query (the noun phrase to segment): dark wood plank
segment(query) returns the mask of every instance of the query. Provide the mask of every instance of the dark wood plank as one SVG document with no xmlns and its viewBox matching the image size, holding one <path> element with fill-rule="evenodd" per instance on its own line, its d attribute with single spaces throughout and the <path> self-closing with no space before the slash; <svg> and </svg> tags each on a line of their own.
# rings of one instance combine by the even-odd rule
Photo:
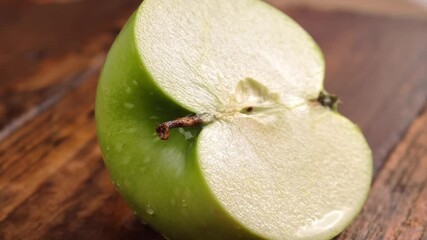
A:
<svg viewBox="0 0 427 240">
<path fill-rule="evenodd" d="M 54 1 L 47 2 L 29 1 L 12 1 L 0 3 L 0 121 L 0 140 L 4 138 L 19 125 L 31 118 L 32 113 L 40 112 L 39 105 L 53 102 L 76 81 L 76 74 L 83 71 L 88 64 L 101 53 L 105 54 L 124 22 L 141 1 L 135 0 L 108 1 L 100 0 L 90 1 L 72 1 L 68 2 Z"/>
<path fill-rule="evenodd" d="M 326 60 L 326 88 L 329 92 L 337 94 L 343 102 L 338 109 L 361 127 L 374 151 L 375 169 L 379 168 L 387 157 L 389 153 L 400 139 L 427 99 L 427 33 L 427 20 L 402 18 L 396 18 L 344 12 L 332 12 L 316 11 L 308 9 L 284 9 L 310 32 L 317 41 L 324 53 Z"/>
<path fill-rule="evenodd" d="M 95 74 L 82 83 L 76 90 L 65 95 L 56 105 L 37 116 L 25 127 L 18 130 L 0 145 L 0 155 L 2 160 L 0 164 L 0 239 L 129 239 L 162 239 L 159 235 L 140 223 L 128 208 L 114 188 L 103 164 L 96 141 L 93 108 L 95 91 L 98 75 Z"/>
<path fill-rule="evenodd" d="M 8 213 L 30 196 L 41 183 L 49 178 L 54 172 L 71 158 L 75 151 L 85 146 L 88 139 L 94 138 L 95 132 L 91 111 L 93 111 L 93 91 L 89 97 L 75 95 L 79 92 L 74 92 L 62 100 L 60 105 L 56 105 L 53 109 L 49 109 L 48 113 L 36 118 L 18 132 L 7 139 L 0 146 L 0 182 L 1 195 L 0 204 L 0 220 L 4 219 Z M 79 91 L 85 91 L 81 87 L 86 85 L 84 84 L 80 86 Z M 60 112 L 57 110 L 63 107 L 64 109 Z M 57 122 L 63 120 L 62 124 Z M 97 77 L 96 73 L 92 78 Z M 79 130 L 78 135 L 76 130 Z"/>
<path fill-rule="evenodd" d="M 415 239 L 427 239 L 427 105 L 420 117 L 415 121 L 402 141 L 393 152 L 375 182 L 368 200 L 361 214 L 348 230 L 343 233 L 339 239 Z"/>
</svg>

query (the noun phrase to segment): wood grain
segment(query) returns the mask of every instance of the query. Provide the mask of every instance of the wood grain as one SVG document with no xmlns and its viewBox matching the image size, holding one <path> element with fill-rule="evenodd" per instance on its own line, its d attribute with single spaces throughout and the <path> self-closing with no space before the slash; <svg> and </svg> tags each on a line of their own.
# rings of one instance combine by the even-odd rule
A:
<svg viewBox="0 0 427 240">
<path fill-rule="evenodd" d="M 21 128 L 0 145 L 0 187 L 1 191 L 0 204 L 0 239 L 137 239 L 142 237 L 152 239 L 161 239 L 160 236 L 138 222 L 124 203 L 112 185 L 102 161 L 96 142 L 93 107 L 95 89 L 98 75 L 94 75 L 85 80 L 76 90 L 67 94 L 53 107 L 37 116 L 25 128 Z"/>
<path fill-rule="evenodd" d="M 5 131 L 0 133 L 0 140 L 6 136 L 20 125 L 26 121 L 25 114 L 32 112 L 36 113 L 44 109 L 37 109 L 41 104 L 50 105 L 72 86 L 78 78 L 78 74 L 85 71 L 86 66 L 101 52 L 106 52 L 126 19 L 137 6 L 139 1 L 132 0 L 112 1 L 95 0 L 91 1 L 76 1 L 65 4 L 60 4 L 53 2 L 49 4 L 41 4 L 29 1 L 12 1 L 8 3 L 0 3 L 0 55 L 0 131 L 16 119 L 16 122 Z"/>
<path fill-rule="evenodd" d="M 427 105 L 421 116 L 417 118 L 405 136 L 391 155 L 389 159 L 383 168 L 374 184 L 368 200 L 361 214 L 349 229 L 344 232 L 339 239 L 427 239 Z"/>
<path fill-rule="evenodd" d="M 139 2 L 130 0 L 104 0 L 78 1 L 32 0 L 18 1 L 2 0 L 0 4 L 0 86 L 0 143 L 0 239 L 163 239 L 160 235 L 140 223 L 128 208 L 111 183 L 97 147 L 93 109 L 97 78 L 108 48 L 124 22 Z M 398 15 L 366 14 L 353 9 L 322 11 L 306 5 L 302 8 L 283 8 L 309 31 L 319 43 L 326 57 L 326 87 L 330 92 L 339 94 L 343 102 L 339 109 L 362 127 L 373 150 L 375 158 L 376 176 L 367 204 L 358 218 L 338 239 L 427 239 L 426 227 L 427 217 L 427 75 L 427 20 L 420 18 L 409 18 Z"/>
</svg>

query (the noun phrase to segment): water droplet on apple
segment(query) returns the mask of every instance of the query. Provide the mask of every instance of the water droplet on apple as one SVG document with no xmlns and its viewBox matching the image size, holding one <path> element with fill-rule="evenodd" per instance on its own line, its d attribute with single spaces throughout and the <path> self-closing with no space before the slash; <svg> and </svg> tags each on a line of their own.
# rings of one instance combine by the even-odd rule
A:
<svg viewBox="0 0 427 240">
<path fill-rule="evenodd" d="M 106 147 L 106 151 L 110 151 L 110 147 Z"/>
<path fill-rule="evenodd" d="M 153 215 L 154 213 L 154 211 L 152 207 L 148 204 L 146 208 L 146 212 L 150 215 Z"/>
<path fill-rule="evenodd" d="M 187 202 L 185 202 L 187 201 L 183 199 L 181 203 L 182 207 L 184 207 L 184 208 L 188 206 Z"/>
</svg>

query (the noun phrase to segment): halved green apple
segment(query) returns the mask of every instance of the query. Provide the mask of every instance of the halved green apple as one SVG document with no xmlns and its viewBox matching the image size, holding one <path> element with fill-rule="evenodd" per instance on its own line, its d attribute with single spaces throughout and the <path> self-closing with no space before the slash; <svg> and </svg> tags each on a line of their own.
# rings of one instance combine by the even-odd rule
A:
<svg viewBox="0 0 427 240">
<path fill-rule="evenodd" d="M 96 106 L 97 131 L 104 159 L 113 180 L 123 197 L 140 218 L 169 239 L 329 239 L 341 232 L 360 211 L 369 190 L 372 174 L 372 160 L 370 150 L 358 127 L 332 109 L 333 99 L 323 92 L 324 64 L 321 52 L 310 36 L 290 18 L 267 4 L 256 0 L 145 0 L 128 22 L 112 47 L 104 67 L 97 91 Z M 168 129 L 163 142 L 156 133 L 156 127 L 179 118 L 194 121 L 175 129 Z"/>
</svg>

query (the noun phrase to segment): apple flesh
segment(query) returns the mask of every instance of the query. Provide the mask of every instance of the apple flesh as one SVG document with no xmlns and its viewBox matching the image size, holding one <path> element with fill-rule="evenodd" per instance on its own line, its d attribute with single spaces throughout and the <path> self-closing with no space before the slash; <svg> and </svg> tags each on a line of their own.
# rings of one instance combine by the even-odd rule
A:
<svg viewBox="0 0 427 240">
<path fill-rule="evenodd" d="M 108 55 L 97 90 L 96 105 L 97 132 L 104 159 L 114 183 L 129 205 L 141 219 L 169 239 L 329 239 L 341 232 L 360 211 L 369 190 L 372 174 L 372 159 L 370 150 L 362 134 L 355 125 L 330 108 L 331 104 L 320 99 L 332 100 L 323 92 L 324 63 L 320 50 L 307 33 L 287 16 L 265 3 L 255 0 L 175 0 L 145 0 L 120 33 Z M 201 125 L 170 130 L 169 140 L 161 141 L 155 130 L 159 124 L 195 113 L 202 118 Z"/>
</svg>

